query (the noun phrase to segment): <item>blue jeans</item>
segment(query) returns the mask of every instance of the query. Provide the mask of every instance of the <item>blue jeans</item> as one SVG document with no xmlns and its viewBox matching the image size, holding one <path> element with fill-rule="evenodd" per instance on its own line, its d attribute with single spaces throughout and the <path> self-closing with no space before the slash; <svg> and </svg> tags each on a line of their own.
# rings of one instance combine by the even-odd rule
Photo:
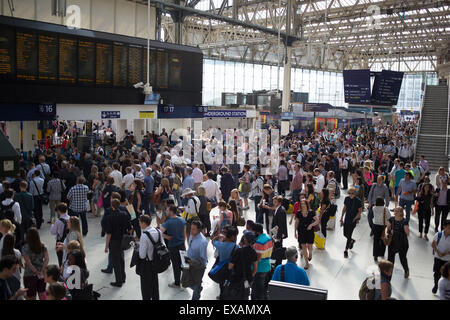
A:
<svg viewBox="0 0 450 320">
<path fill-rule="evenodd" d="M 406 212 L 406 220 L 409 224 L 411 209 L 412 205 L 414 205 L 414 200 L 406 200 L 402 198 L 400 198 L 399 202 L 399 206 L 403 208 Z"/>
<path fill-rule="evenodd" d="M 199 284 L 197 284 L 190 287 L 193 291 L 192 301 L 193 300 L 198 300 L 200 299 L 200 295 L 203 288 L 202 289 L 201 283 Z M 205 267 L 201 272 L 201 278 L 203 278 L 204 273 L 206 269 Z"/>
<path fill-rule="evenodd" d="M 302 189 L 301 188 L 298 190 L 293 190 L 292 195 L 292 200 L 294 203 L 298 201 L 299 201 L 299 196 L 301 192 Z"/>
<path fill-rule="evenodd" d="M 266 282 L 267 272 L 260 272 L 255 275 L 252 286 L 252 300 L 266 300 L 266 294 L 267 290 L 266 287 Z"/>
<path fill-rule="evenodd" d="M 181 194 L 180 190 L 173 190 L 173 194 L 176 201 L 178 207 L 182 206 L 182 203 Z"/>
</svg>

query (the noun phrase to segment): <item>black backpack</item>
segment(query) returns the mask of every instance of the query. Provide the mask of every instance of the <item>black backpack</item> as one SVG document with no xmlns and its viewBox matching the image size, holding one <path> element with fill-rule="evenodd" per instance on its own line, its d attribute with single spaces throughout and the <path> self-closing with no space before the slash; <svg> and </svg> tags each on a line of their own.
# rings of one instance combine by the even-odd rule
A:
<svg viewBox="0 0 450 320">
<path fill-rule="evenodd" d="M 151 262 L 151 270 L 157 273 L 161 273 L 167 270 L 171 263 L 170 256 L 170 252 L 162 241 L 160 233 L 158 231 L 158 240 L 155 242 L 148 231 L 144 232 L 153 244 L 153 259 Z"/>
<path fill-rule="evenodd" d="M 14 212 L 12 208 L 14 206 L 15 202 L 13 200 L 9 205 L 5 206 L 2 204 L 0 204 L 1 208 L 0 215 L 0 220 L 7 219 L 8 219 L 13 223 L 15 223 L 14 214 Z"/>
<path fill-rule="evenodd" d="M 60 220 L 64 225 L 63 235 L 60 238 L 58 235 L 57 240 L 59 242 L 64 242 L 64 241 L 66 238 L 69 232 L 69 230 L 67 224 L 67 220 L 65 219 L 59 218 L 59 222 Z"/>
</svg>

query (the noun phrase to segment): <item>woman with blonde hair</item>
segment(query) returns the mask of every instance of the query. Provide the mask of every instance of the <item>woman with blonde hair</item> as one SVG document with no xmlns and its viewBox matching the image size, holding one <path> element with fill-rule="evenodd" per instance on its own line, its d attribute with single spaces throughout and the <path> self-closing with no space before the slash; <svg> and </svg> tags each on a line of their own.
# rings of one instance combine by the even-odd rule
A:
<svg viewBox="0 0 450 320">
<path fill-rule="evenodd" d="M 66 261 L 67 257 L 67 247 L 70 242 L 74 240 L 78 241 L 80 244 L 80 249 L 84 256 L 85 254 L 83 236 L 82 236 L 80 220 L 79 218 L 75 216 L 71 216 L 68 222 L 67 223 L 67 227 L 69 231 L 64 241 L 64 243 L 58 242 L 57 245 L 56 250 L 59 251 L 64 250 L 63 261 Z"/>
<path fill-rule="evenodd" d="M 168 178 L 163 178 L 161 181 L 161 185 L 157 189 L 155 192 L 156 195 L 160 195 L 160 204 L 156 206 L 157 215 L 156 217 L 158 227 L 163 221 L 162 211 L 163 212 L 165 212 L 167 207 L 167 199 L 168 201 L 171 195 L 173 196 L 173 192 Z M 160 213 L 159 215 L 157 214 Z"/>
<path fill-rule="evenodd" d="M 9 233 L 13 235 L 15 235 L 14 234 L 16 227 L 9 219 L 4 219 L 0 221 L 0 233 L 2 236 L 0 240 L 0 258 L 2 254 L 4 236 Z"/>
<path fill-rule="evenodd" d="M 231 192 L 229 201 L 228 203 L 232 200 L 236 201 L 236 205 L 238 210 L 239 217 L 241 217 L 243 214 L 243 201 L 240 196 L 238 189 L 233 189 Z"/>
</svg>

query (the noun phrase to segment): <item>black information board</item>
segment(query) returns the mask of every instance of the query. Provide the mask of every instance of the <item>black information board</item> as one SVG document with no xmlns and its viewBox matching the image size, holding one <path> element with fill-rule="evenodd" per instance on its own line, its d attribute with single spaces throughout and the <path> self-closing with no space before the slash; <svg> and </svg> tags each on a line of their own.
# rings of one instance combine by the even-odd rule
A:
<svg viewBox="0 0 450 320">
<path fill-rule="evenodd" d="M 157 51 L 153 49 L 150 49 L 150 82 L 153 88 L 160 88 L 158 81 L 157 72 L 158 68 L 157 63 Z M 142 77 L 141 81 L 145 83 L 147 82 L 147 50 L 145 46 L 143 49 L 143 68 Z"/>
<path fill-rule="evenodd" d="M 369 104 L 371 101 L 370 75 L 370 74 L 370 70 L 343 70 L 344 88 L 345 102 L 351 104 Z"/>
<path fill-rule="evenodd" d="M 41 34 L 38 39 L 39 39 L 39 53 L 38 59 L 39 63 L 38 72 L 39 76 L 39 80 L 46 81 L 50 81 L 55 82 L 57 79 L 58 67 L 58 63 L 57 59 L 58 55 L 58 43 L 56 35 L 49 35 Z"/>
<path fill-rule="evenodd" d="M 21 31 L 17 30 L 16 33 L 16 76 L 18 80 L 22 80 L 33 81 L 37 80 L 37 68 L 38 64 L 37 57 L 37 38 L 35 32 Z"/>
<path fill-rule="evenodd" d="M 373 92 L 372 96 L 371 103 L 377 105 L 392 106 L 397 105 L 403 77 L 404 73 L 403 72 L 399 72 L 387 70 L 382 70 L 381 73 L 376 74 L 373 88 Z"/>
<path fill-rule="evenodd" d="M 104 43 L 96 43 L 96 81 L 97 85 L 111 85 L 112 81 L 112 68 L 113 58 L 112 45 Z"/>
<path fill-rule="evenodd" d="M 12 80 L 15 75 L 15 55 L 14 51 L 15 33 L 13 29 L 1 27 L 0 30 L 0 80 Z"/>
<path fill-rule="evenodd" d="M 168 69 L 169 59 L 168 52 L 158 50 L 157 53 L 156 61 L 157 69 L 156 73 L 157 75 L 157 87 L 161 89 L 167 89 L 169 85 L 168 82 Z"/>
<path fill-rule="evenodd" d="M 128 72 L 127 68 L 128 64 L 128 49 L 126 45 L 122 43 L 114 43 L 113 48 L 113 86 L 126 87 L 127 85 L 127 78 Z"/>
<path fill-rule="evenodd" d="M 131 45 L 129 46 L 128 55 L 128 86 L 132 86 L 142 81 L 142 70 L 143 66 L 142 61 L 143 57 L 142 52 L 142 47 L 140 46 Z"/>
<path fill-rule="evenodd" d="M 91 85 L 95 84 L 95 42 L 82 39 L 78 40 L 78 84 Z"/>
<path fill-rule="evenodd" d="M 60 37 L 59 40 L 59 81 L 65 83 L 76 83 L 77 79 L 77 40 L 72 38 L 68 38 Z"/>
<path fill-rule="evenodd" d="M 182 58 L 181 54 L 177 53 L 170 53 L 169 56 L 169 87 L 175 89 L 181 89 L 182 84 L 181 83 L 181 74 Z"/>
</svg>

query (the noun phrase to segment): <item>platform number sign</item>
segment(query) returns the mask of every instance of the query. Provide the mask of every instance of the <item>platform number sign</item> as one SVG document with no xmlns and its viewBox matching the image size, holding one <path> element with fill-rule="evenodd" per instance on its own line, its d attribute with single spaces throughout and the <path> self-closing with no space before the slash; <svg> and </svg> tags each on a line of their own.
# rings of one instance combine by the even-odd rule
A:
<svg viewBox="0 0 450 320">
<path fill-rule="evenodd" d="M 39 114 L 42 116 L 49 117 L 54 117 L 56 114 L 56 106 L 53 104 L 40 104 L 38 107 Z"/>
</svg>

